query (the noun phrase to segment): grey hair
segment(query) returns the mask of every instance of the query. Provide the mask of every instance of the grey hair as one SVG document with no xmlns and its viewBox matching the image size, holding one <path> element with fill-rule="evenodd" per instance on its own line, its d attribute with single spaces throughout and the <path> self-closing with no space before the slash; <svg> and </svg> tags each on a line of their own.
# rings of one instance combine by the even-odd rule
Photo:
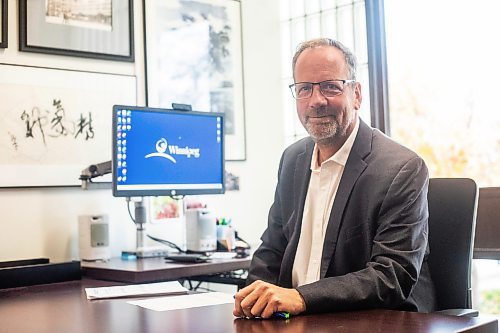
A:
<svg viewBox="0 0 500 333">
<path fill-rule="evenodd" d="M 295 77 L 295 68 L 297 60 L 301 53 L 305 50 L 310 48 L 314 48 L 324 46 L 332 46 L 336 48 L 342 52 L 344 56 L 347 65 L 348 73 L 348 79 L 352 80 L 356 80 L 357 65 L 357 61 L 355 55 L 348 48 L 338 41 L 328 38 L 319 38 L 306 41 L 298 45 L 296 52 L 293 58 L 292 65 L 292 72 Z"/>
</svg>

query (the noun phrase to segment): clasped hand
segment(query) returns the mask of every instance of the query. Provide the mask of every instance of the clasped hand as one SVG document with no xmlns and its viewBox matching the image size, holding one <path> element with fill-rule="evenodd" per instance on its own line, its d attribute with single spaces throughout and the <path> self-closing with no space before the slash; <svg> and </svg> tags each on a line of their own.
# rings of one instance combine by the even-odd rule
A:
<svg viewBox="0 0 500 333">
<path fill-rule="evenodd" d="M 258 280 L 248 286 L 240 290 L 235 296 L 235 306 L 233 312 L 234 316 L 251 318 L 255 317 L 270 318 L 274 312 L 284 311 L 288 312 L 292 315 L 296 315 L 306 310 L 305 302 L 297 290 L 293 289 L 279 287 L 270 283 Z"/>
</svg>

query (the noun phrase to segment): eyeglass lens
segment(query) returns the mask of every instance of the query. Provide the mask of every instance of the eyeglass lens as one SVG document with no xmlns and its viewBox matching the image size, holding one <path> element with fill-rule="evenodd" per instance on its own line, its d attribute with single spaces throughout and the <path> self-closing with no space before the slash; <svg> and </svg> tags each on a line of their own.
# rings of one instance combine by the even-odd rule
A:
<svg viewBox="0 0 500 333">
<path fill-rule="evenodd" d="M 344 81 L 337 81 L 330 80 L 317 83 L 303 82 L 305 83 L 297 83 L 292 86 L 292 92 L 295 98 L 300 99 L 307 98 L 311 97 L 314 85 L 318 85 L 321 92 L 324 96 L 329 97 L 337 96 L 343 92 L 344 85 Z"/>
</svg>

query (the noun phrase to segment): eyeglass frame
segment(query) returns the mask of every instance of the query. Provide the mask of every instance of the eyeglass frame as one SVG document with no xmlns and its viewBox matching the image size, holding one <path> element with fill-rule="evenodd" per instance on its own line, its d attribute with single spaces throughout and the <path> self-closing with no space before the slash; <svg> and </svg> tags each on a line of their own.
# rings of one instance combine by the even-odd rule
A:
<svg viewBox="0 0 500 333">
<path fill-rule="evenodd" d="M 293 98 L 297 100 L 307 99 L 311 97 L 313 92 L 313 89 L 311 89 L 310 95 L 306 97 L 302 97 L 300 98 L 296 97 L 294 91 L 294 87 L 298 84 L 311 84 L 311 88 L 318 84 L 320 93 L 325 97 L 334 97 L 343 94 L 345 87 L 346 84 L 354 83 L 357 81 L 352 79 L 347 80 L 341 79 L 333 79 L 331 80 L 326 80 L 318 82 L 297 82 L 289 85 L 288 87 L 290 88 Z M 327 82 L 342 82 L 342 90 L 338 93 L 334 95 L 328 95 L 330 96 L 325 95 L 322 89 L 321 88 L 321 84 Z"/>
</svg>

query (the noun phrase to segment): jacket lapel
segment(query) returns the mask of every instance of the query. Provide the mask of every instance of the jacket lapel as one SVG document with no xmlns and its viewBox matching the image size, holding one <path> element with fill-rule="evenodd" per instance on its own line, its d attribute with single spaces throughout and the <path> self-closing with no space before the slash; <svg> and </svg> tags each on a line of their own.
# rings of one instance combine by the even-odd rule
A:
<svg viewBox="0 0 500 333">
<path fill-rule="evenodd" d="M 286 287 L 292 287 L 292 270 L 299 240 L 302 221 L 302 217 L 311 173 L 310 166 L 314 144 L 313 140 L 309 139 L 305 141 L 305 145 L 303 153 L 297 155 L 294 172 L 294 189 L 294 201 L 295 213 L 294 217 L 295 221 L 295 226 L 289 244 L 288 244 L 283 257 L 279 281 L 279 285 Z"/>
<path fill-rule="evenodd" d="M 359 118 L 360 123 L 358 132 L 349 156 L 342 176 L 339 185 L 332 208 L 326 231 L 322 255 L 320 277 L 324 278 L 331 261 L 334 254 L 343 215 L 347 201 L 355 185 L 357 180 L 367 166 L 367 164 L 363 159 L 371 152 L 372 138 L 372 129 Z"/>
</svg>

